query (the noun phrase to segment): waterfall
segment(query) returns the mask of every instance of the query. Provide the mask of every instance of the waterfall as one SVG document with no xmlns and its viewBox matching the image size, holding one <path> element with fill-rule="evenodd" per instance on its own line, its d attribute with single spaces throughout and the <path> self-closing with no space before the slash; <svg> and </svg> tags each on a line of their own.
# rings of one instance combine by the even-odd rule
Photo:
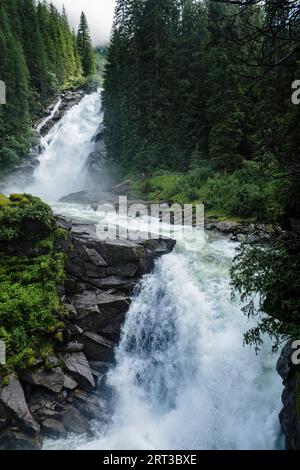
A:
<svg viewBox="0 0 300 470">
<path fill-rule="evenodd" d="M 270 449 L 281 448 L 281 438 L 278 417 L 280 410 L 281 381 L 275 370 L 276 358 L 271 352 L 270 342 L 267 337 L 259 356 L 253 349 L 243 346 L 243 334 L 255 324 L 255 320 L 248 320 L 243 314 L 239 305 L 231 299 L 229 271 L 236 245 L 219 235 L 206 235 L 206 242 L 197 249 L 188 250 L 183 240 L 177 246 L 175 252 L 158 260 L 154 272 L 142 279 L 139 291 L 134 298 L 124 324 L 120 343 L 116 353 L 116 365 L 107 378 L 109 420 L 100 417 L 94 425 L 96 438 L 71 436 L 67 439 L 48 440 L 44 448 L 57 449 L 208 449 Z M 87 184 L 84 171 L 86 160 L 94 145 L 92 139 L 98 127 L 101 107 L 99 92 L 83 97 L 81 102 L 66 113 L 42 141 L 43 150 L 39 158 L 40 164 L 34 174 L 34 183 L 25 189 L 53 203 L 68 193 L 85 189 Z M 87 206 L 61 204 L 53 204 L 54 210 L 67 216 L 80 217 L 97 222 L 98 213 Z"/>
<path fill-rule="evenodd" d="M 149 449 L 270 449 L 281 448 L 279 421 L 281 382 L 275 371 L 276 357 L 270 353 L 271 347 L 267 337 L 260 355 L 256 355 L 253 349 L 243 346 L 243 334 L 256 323 L 247 319 L 242 313 L 238 304 L 232 301 L 229 280 L 229 270 L 235 250 L 234 244 L 218 236 L 209 236 L 199 251 L 187 251 L 182 243 L 174 253 L 166 256 L 159 260 L 153 273 L 145 277 L 128 313 L 123 329 L 121 342 L 116 352 L 116 366 L 108 375 L 107 384 L 113 393 L 111 422 L 108 426 L 100 420 L 95 425 L 97 437 L 91 441 L 86 438 L 71 437 L 66 441 L 47 442 L 47 448 L 106 449 Z"/>
<path fill-rule="evenodd" d="M 41 131 L 48 122 L 53 119 L 53 118 L 57 112 L 60 107 L 62 101 L 60 98 L 58 101 L 53 108 L 53 109 L 50 114 L 46 118 L 42 119 L 40 123 L 37 125 L 36 129 L 39 134 Z"/>
<path fill-rule="evenodd" d="M 39 156 L 39 165 L 35 170 L 32 184 L 24 188 L 13 187 L 7 188 L 6 193 L 19 192 L 24 192 L 33 194 L 38 196 L 50 203 L 56 201 L 60 198 L 72 192 L 76 192 L 88 188 L 88 183 L 85 168 L 86 159 L 94 147 L 94 143 L 92 139 L 96 132 L 101 120 L 101 100 L 100 93 L 96 92 L 86 96 L 75 106 L 68 110 L 61 120 L 54 125 L 46 136 L 41 138 L 41 146 L 42 150 Z M 46 122 L 44 120 L 40 125 L 44 126 Z"/>
</svg>

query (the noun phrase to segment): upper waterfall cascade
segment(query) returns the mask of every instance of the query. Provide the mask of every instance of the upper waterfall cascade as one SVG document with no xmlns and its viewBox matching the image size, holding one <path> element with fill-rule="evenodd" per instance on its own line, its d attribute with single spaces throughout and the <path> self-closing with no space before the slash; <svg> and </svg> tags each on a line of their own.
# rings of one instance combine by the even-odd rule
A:
<svg viewBox="0 0 300 470">
<path fill-rule="evenodd" d="M 101 97 L 99 91 L 86 96 L 75 106 L 68 110 L 61 120 L 54 125 L 46 136 L 41 138 L 41 152 L 38 158 L 40 164 L 35 170 L 32 184 L 24 188 L 13 187 L 6 190 L 9 193 L 20 191 L 33 194 L 40 197 L 46 201 L 51 203 L 70 193 L 86 189 L 88 185 L 87 175 L 85 169 L 85 165 L 87 157 L 93 150 L 94 144 L 92 140 L 101 121 Z M 49 117 L 40 123 L 41 129 L 46 123 Z M 56 111 L 59 103 L 55 107 Z"/>
</svg>

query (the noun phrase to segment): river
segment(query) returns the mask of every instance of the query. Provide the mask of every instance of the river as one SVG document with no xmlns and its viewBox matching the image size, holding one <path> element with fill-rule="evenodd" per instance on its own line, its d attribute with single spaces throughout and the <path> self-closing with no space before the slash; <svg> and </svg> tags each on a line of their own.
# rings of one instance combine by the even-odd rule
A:
<svg viewBox="0 0 300 470">
<path fill-rule="evenodd" d="M 116 357 L 116 366 L 108 373 L 106 390 L 109 394 L 109 416 L 101 416 L 94 422 L 95 438 L 71 435 L 68 439 L 47 441 L 45 447 L 51 449 L 219 449 L 269 449 L 282 448 L 280 428 L 278 417 L 281 407 L 281 380 L 275 369 L 277 357 L 271 354 L 270 342 L 267 337 L 259 356 L 253 349 L 243 346 L 243 335 L 255 323 L 244 316 L 238 303 L 232 300 L 229 273 L 236 245 L 220 235 L 206 233 L 205 241 L 191 250 L 184 239 L 178 242 L 174 253 L 165 256 L 158 261 L 152 274 L 144 277 L 127 315 Z M 24 190 L 40 196 L 52 204 L 55 211 L 68 216 L 97 221 L 98 213 L 88 206 L 62 204 L 56 202 L 61 196 L 87 188 L 85 169 L 86 159 L 92 148 L 92 138 L 99 124 L 101 103 L 98 92 L 86 97 L 56 124 L 42 142 L 44 150 L 40 156 L 40 165 L 35 171 L 33 184 Z"/>
</svg>

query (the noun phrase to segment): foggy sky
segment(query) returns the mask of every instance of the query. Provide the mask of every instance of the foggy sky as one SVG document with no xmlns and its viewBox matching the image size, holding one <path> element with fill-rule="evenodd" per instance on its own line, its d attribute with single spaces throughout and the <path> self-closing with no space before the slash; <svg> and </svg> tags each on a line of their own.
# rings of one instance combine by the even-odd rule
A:
<svg viewBox="0 0 300 470">
<path fill-rule="evenodd" d="M 64 4 L 65 5 L 69 19 L 70 24 L 77 30 L 81 11 L 84 11 L 88 19 L 89 24 L 94 45 L 102 45 L 108 41 L 110 34 L 113 18 L 115 0 L 52 0 L 52 3 L 60 10 Z"/>
</svg>

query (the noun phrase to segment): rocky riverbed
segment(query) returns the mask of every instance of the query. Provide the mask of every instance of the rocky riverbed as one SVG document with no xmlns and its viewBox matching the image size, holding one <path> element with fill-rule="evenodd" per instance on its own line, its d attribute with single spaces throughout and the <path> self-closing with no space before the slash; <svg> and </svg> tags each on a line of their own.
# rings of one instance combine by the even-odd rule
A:
<svg viewBox="0 0 300 470">
<path fill-rule="evenodd" d="M 61 296 L 64 310 L 61 344 L 46 358 L 37 358 L 33 365 L 17 374 L 13 373 L 0 384 L 0 449 L 41 449 L 44 437 L 58 437 L 65 436 L 70 432 L 80 434 L 92 434 L 91 421 L 105 413 L 105 404 L 99 391 L 105 380 L 105 375 L 114 362 L 114 349 L 119 339 L 122 324 L 131 302 L 131 297 L 142 276 L 151 270 L 157 258 L 172 251 L 176 242 L 172 240 L 108 240 L 102 241 L 97 238 L 95 225 L 71 222 L 59 217 L 57 222 L 61 228 L 67 229 L 69 235 L 66 240 L 61 240 L 57 250 L 67 252 L 66 271 L 67 276 Z M 22 243 L 18 248 L 22 257 Z"/>
</svg>

